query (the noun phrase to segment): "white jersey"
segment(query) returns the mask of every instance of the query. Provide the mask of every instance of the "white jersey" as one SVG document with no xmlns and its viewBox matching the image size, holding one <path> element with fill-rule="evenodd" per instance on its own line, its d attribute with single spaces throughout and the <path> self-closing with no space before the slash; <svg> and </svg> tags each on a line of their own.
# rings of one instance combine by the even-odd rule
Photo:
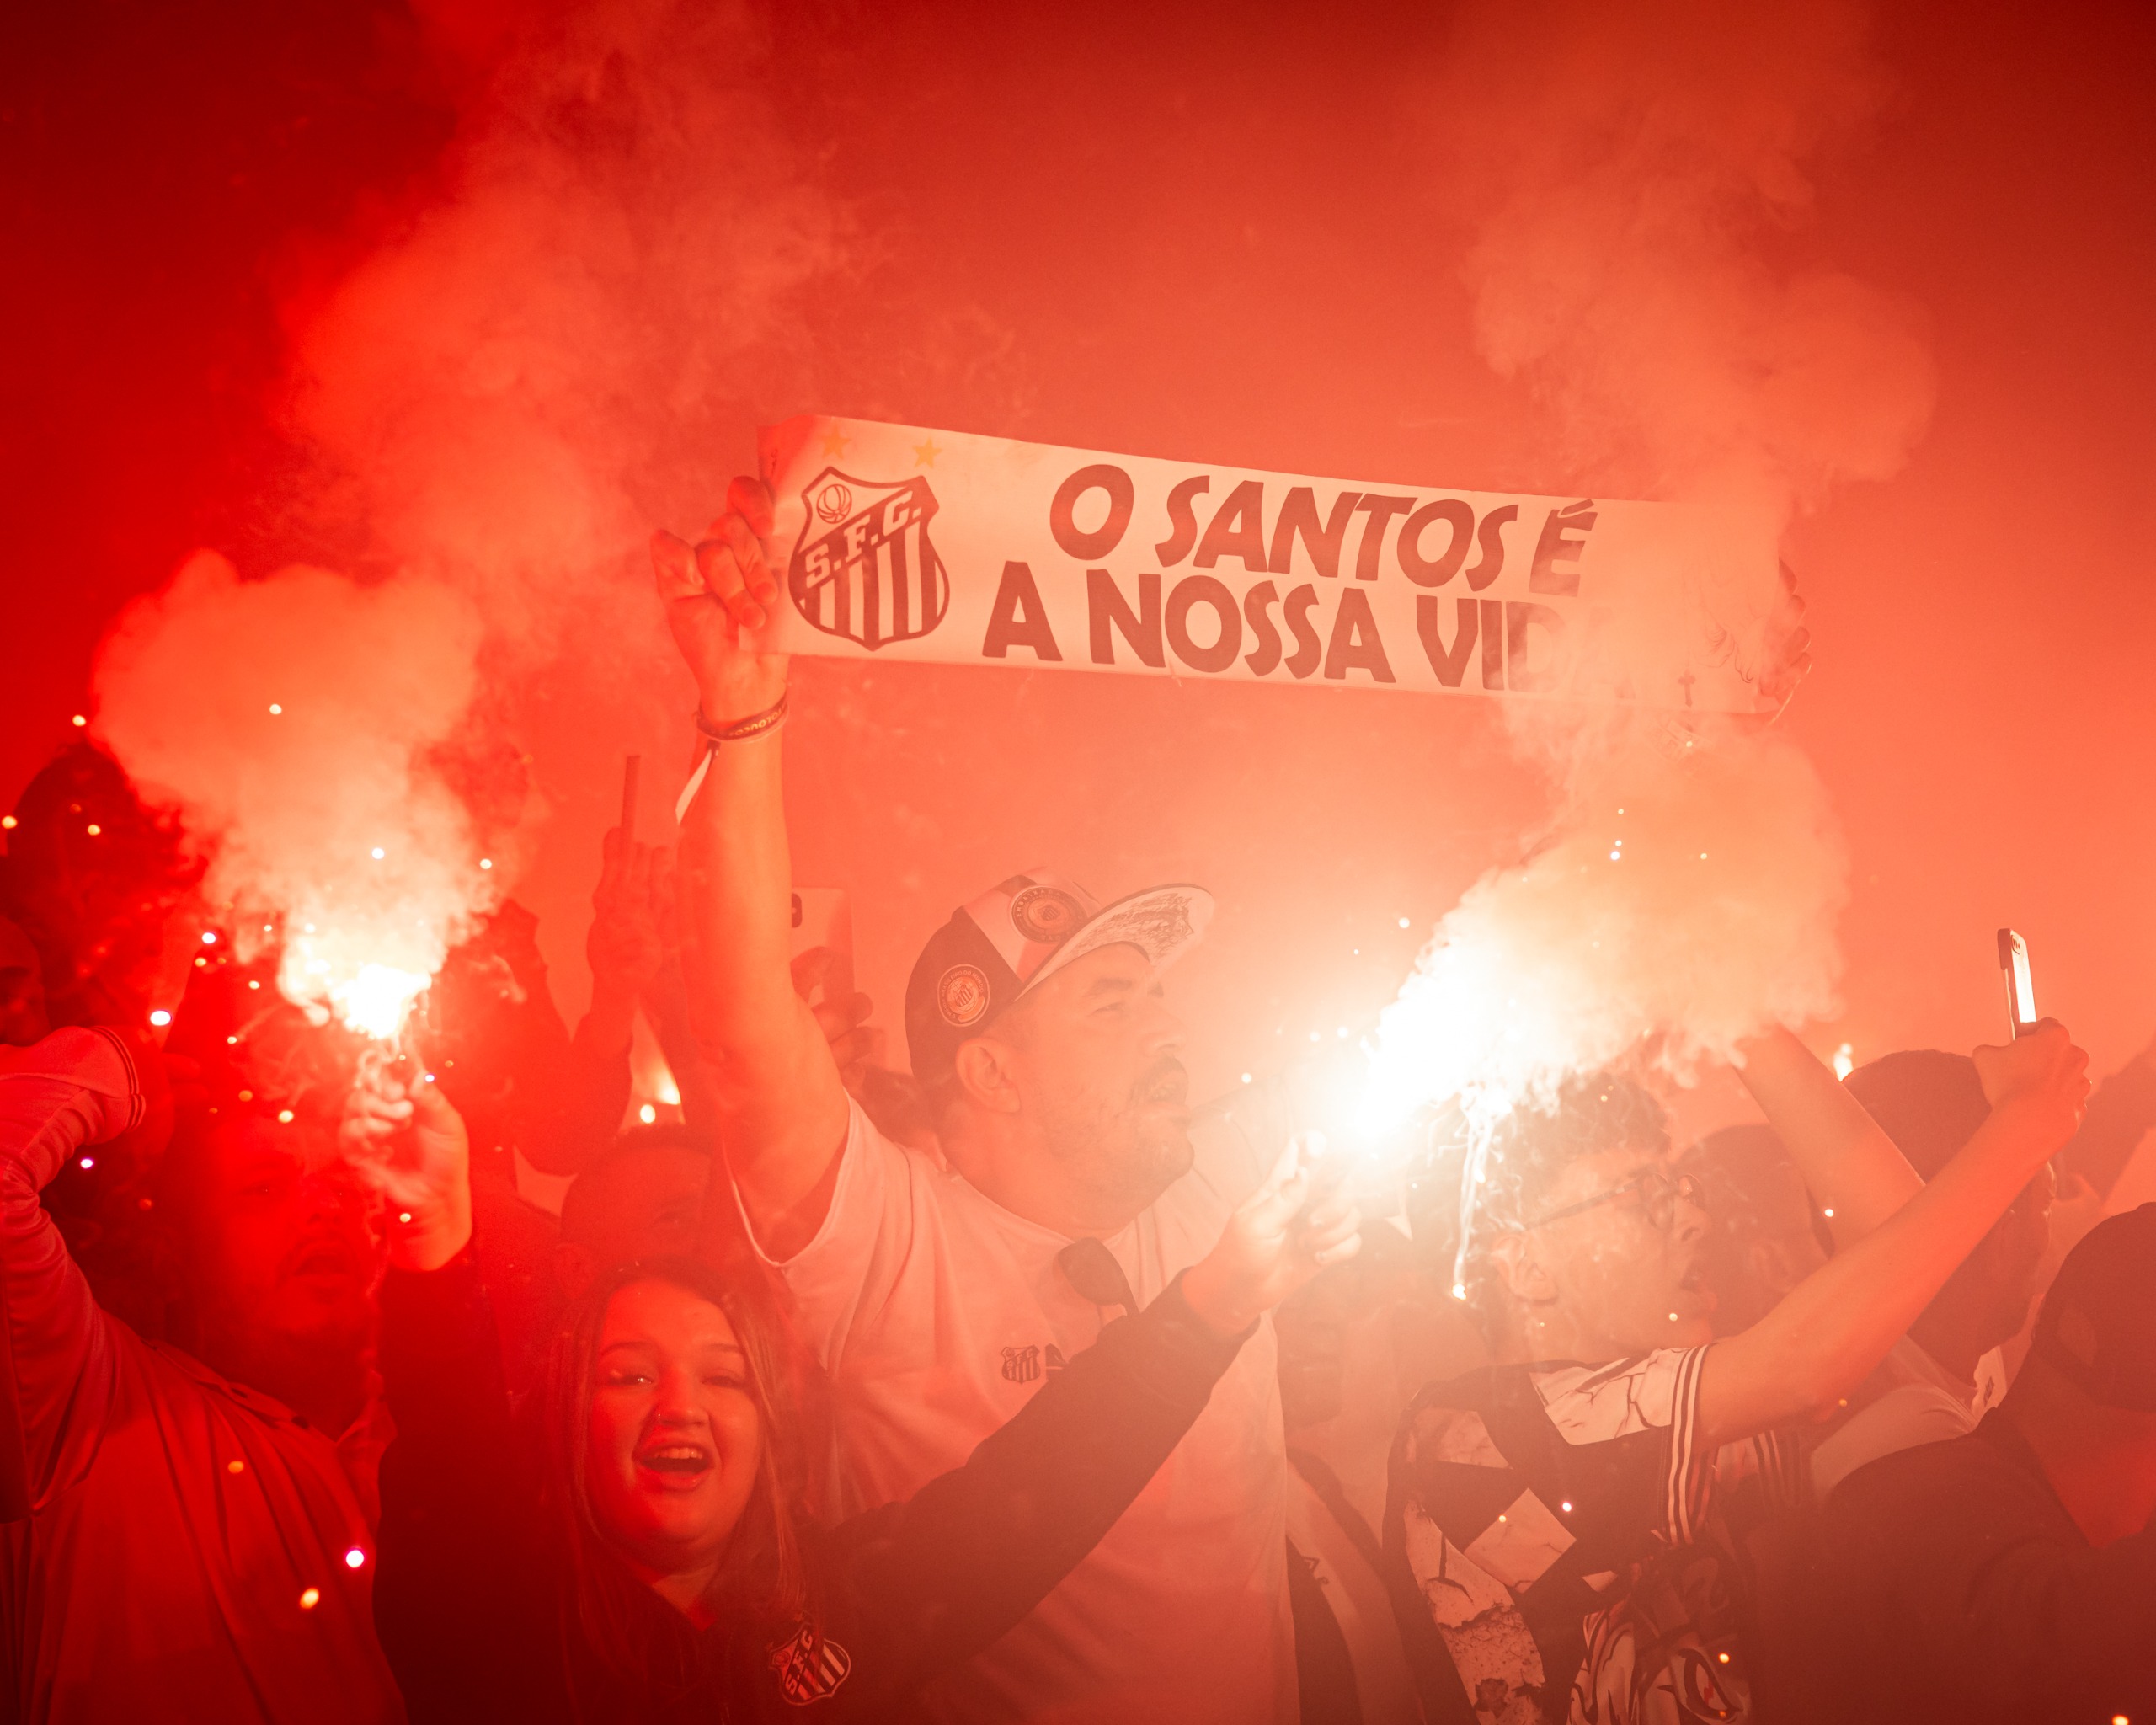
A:
<svg viewBox="0 0 2156 1725">
<path fill-rule="evenodd" d="M 1025 1720 L 1142 1725 L 1150 1721 L 1294 1722 L 1298 1700 L 1284 1563 L 1288 1476 L 1270 1320 L 1246 1345 L 1181 1445 L 1097 1546 L 1029 1616 L 982 1655 L 933 1685 L 924 1697 L 931 1717 L 958 1725 Z M 856 1103 L 829 1213 L 811 1242 L 783 1265 L 805 1334 L 830 1375 L 839 1455 L 835 1509 L 841 1516 L 910 1496 L 934 1477 L 957 1467 L 1103 1327 L 1103 1310 L 1074 1290 L 1055 1263 L 1069 1237 L 1003 1210 L 935 1154 L 901 1148 L 878 1133 Z M 1200 1128 L 1196 1167 L 1132 1222 L 1105 1240 L 1143 1306 L 1212 1248 L 1232 1207 L 1260 1183 L 1285 1135 L 1227 1114 Z"/>
</svg>

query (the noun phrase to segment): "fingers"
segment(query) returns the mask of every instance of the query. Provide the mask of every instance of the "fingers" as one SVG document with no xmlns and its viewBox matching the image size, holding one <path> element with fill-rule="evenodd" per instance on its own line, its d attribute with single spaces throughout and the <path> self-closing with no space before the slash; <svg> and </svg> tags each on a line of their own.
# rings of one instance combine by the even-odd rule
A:
<svg viewBox="0 0 2156 1725">
<path fill-rule="evenodd" d="M 354 1087 L 348 1096 L 339 1126 L 339 1140 L 348 1150 L 367 1153 L 378 1150 L 412 1121 L 414 1104 L 404 1095 L 403 1087 L 380 1073 Z"/>
<path fill-rule="evenodd" d="M 743 576 L 750 595 L 761 608 L 776 605 L 777 587 L 766 563 L 762 544 L 746 521 L 731 511 L 718 524 Z M 760 615 L 749 627 L 761 622 Z"/>
<path fill-rule="evenodd" d="M 1314 1208 L 1297 1240 L 1301 1249 L 1321 1264 L 1337 1261 L 1340 1247 L 1359 1238 L 1360 1218 L 1358 1208 L 1351 1204 L 1333 1203 Z"/>
<path fill-rule="evenodd" d="M 694 551 L 688 542 L 663 529 L 654 531 L 649 542 L 649 551 L 659 592 L 663 600 L 671 601 L 698 597 L 707 590 L 699 573 Z"/>
<path fill-rule="evenodd" d="M 642 842 L 632 842 L 627 879 L 627 887 L 631 903 L 643 914 L 648 915 L 654 909 L 654 884 L 656 872 L 658 847 Z"/>
<path fill-rule="evenodd" d="M 436 1084 L 423 1080 L 411 1087 L 409 1101 L 405 1106 L 408 1115 L 415 1123 L 432 1126 L 445 1124 L 455 1115 L 455 1109 Z"/>
<path fill-rule="evenodd" d="M 768 538 L 773 529 L 773 510 L 771 493 L 761 479 L 749 476 L 735 476 L 729 483 L 727 494 L 727 510 L 741 516 L 757 536 Z"/>
<path fill-rule="evenodd" d="M 594 907 L 603 911 L 618 891 L 630 861 L 622 830 L 616 826 L 607 830 L 602 836 L 602 862 L 600 877 L 593 897 Z"/>
<path fill-rule="evenodd" d="M 1359 1254 L 1363 1244 L 1359 1229 L 1342 1241 L 1310 1253 L 1313 1263 L 1321 1268 L 1329 1268 L 1351 1260 Z"/>
<path fill-rule="evenodd" d="M 863 1067 L 881 1062 L 885 1047 L 884 1033 L 881 1028 L 864 1025 L 830 1039 L 830 1055 L 849 1087 L 859 1081 Z"/>
<path fill-rule="evenodd" d="M 837 955 L 830 948 L 820 946 L 810 948 L 794 957 L 791 962 L 792 980 L 795 993 L 806 1002 L 816 990 L 829 980 Z"/>
<path fill-rule="evenodd" d="M 719 601 L 729 622 L 737 628 L 755 627 L 761 620 L 761 608 L 750 591 L 748 579 L 730 543 L 718 531 L 724 526 L 723 521 L 713 524 L 714 534 L 702 540 L 695 548 L 696 565 L 707 590 Z"/>
<path fill-rule="evenodd" d="M 1265 1184 L 1240 1207 L 1237 1216 L 1247 1232 L 1260 1236 L 1283 1236 L 1290 1224 L 1309 1199 L 1310 1181 L 1308 1171 L 1290 1163 L 1284 1168 L 1278 1164 Z"/>
<path fill-rule="evenodd" d="M 867 996 L 857 995 L 812 1007 L 812 1015 L 825 1040 L 834 1045 L 862 1028 L 873 1007 Z"/>
</svg>

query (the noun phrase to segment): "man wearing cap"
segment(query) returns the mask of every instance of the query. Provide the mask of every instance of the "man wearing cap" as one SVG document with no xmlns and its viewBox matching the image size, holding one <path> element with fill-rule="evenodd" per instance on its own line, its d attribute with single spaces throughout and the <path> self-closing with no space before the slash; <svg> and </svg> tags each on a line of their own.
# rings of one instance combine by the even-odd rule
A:
<svg viewBox="0 0 2156 1725">
<path fill-rule="evenodd" d="M 815 1019 L 792 990 L 788 960 L 789 864 L 776 734 L 786 708 L 786 661 L 736 646 L 776 600 L 760 537 L 770 526 L 768 497 L 755 481 L 735 480 L 725 513 L 699 546 L 655 534 L 653 557 L 674 633 L 700 685 L 701 760 L 684 803 L 681 867 L 697 1033 L 718 1087 L 739 1205 L 760 1251 L 787 1275 L 805 1332 L 831 1375 L 841 1456 L 840 1512 L 905 1497 L 964 1458 L 1116 1316 L 1148 1303 L 1207 1252 L 1234 1205 L 1258 1184 L 1280 1141 L 1233 1121 L 1201 1151 L 1193 1144 L 1179 1025 L 1164 1002 L 1160 973 L 1203 933 L 1212 903 L 1198 888 L 1170 884 L 1101 905 L 1071 882 L 1040 872 L 1011 877 L 973 899 L 927 942 L 907 987 L 906 1021 L 913 1069 L 939 1124 L 934 1151 L 894 1146 L 847 1097 Z M 1168 1463 L 1097 1547 L 1028 1619 L 926 1697 L 931 1716 L 952 1721 L 1292 1721 L 1297 1690 L 1286 1583 L 1286 1468 L 1271 1332 L 1260 1330 Z"/>
<path fill-rule="evenodd" d="M 1853 1721 L 1983 1722 L 2156 1720 L 2156 1204 L 2103 1221 L 2069 1253 L 2041 1306 L 2029 1357 L 2005 1400 L 1969 1436 L 1890 1455 L 1854 1472 L 1828 1500 L 1822 1530 L 1820 1663 L 1833 1675 L 1832 1717 Z"/>
</svg>

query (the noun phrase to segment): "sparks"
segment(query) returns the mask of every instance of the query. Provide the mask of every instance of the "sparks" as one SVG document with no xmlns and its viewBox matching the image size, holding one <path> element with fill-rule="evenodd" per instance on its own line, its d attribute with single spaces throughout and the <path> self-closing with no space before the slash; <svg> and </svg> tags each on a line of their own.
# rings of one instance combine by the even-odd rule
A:
<svg viewBox="0 0 2156 1725">
<path fill-rule="evenodd" d="M 377 963 L 366 963 L 349 981 L 332 983 L 328 992 L 345 1024 L 376 1039 L 387 1040 L 396 1035 L 413 1001 L 428 985 L 428 976 Z"/>
</svg>

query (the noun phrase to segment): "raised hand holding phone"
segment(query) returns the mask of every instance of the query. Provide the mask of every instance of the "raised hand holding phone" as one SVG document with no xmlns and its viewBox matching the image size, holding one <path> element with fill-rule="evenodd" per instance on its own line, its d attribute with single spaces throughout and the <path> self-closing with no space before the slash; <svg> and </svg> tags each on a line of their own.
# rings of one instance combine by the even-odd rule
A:
<svg viewBox="0 0 2156 1725">
<path fill-rule="evenodd" d="M 2090 1092 L 2087 1054 L 2073 1044 L 2063 1024 L 2046 1018 L 2020 1028 L 2015 1039 L 2004 1045 L 1976 1047 L 1971 1054 L 1995 1120 L 2011 1121 L 2017 1130 L 2010 1135 L 2020 1145 L 2031 1173 L 2066 1145 L 2080 1124 Z"/>
</svg>

